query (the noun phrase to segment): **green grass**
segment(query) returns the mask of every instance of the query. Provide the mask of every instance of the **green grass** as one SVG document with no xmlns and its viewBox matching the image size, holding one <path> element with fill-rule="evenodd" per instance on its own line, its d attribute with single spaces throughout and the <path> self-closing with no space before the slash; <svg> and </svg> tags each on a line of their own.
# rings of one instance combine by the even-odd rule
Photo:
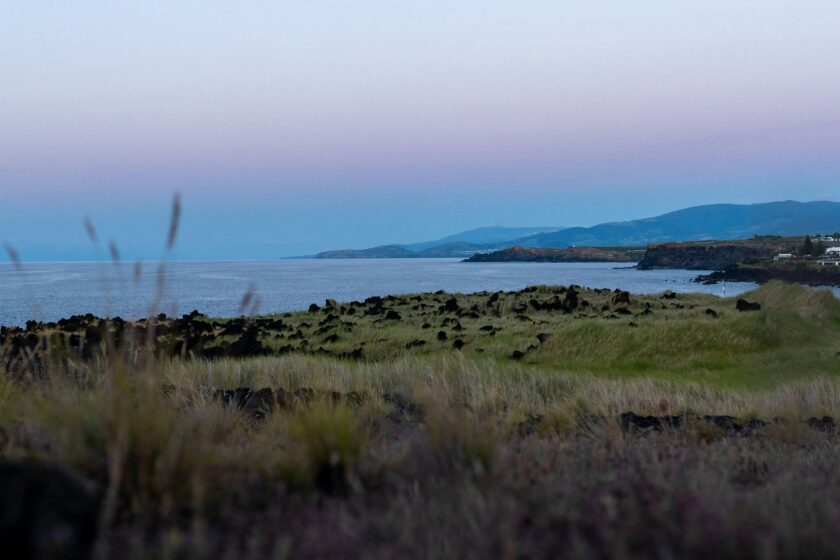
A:
<svg viewBox="0 0 840 560">
<path fill-rule="evenodd" d="M 437 311 L 451 294 L 400 296 L 385 303 L 403 319 L 386 321 L 341 304 L 334 312 L 355 327 L 336 326 L 314 334 L 329 312 L 279 314 L 294 330 L 260 334 L 264 343 L 282 347 L 297 328 L 310 344 L 280 356 L 209 360 L 127 354 L 113 348 L 88 363 L 63 351 L 47 358 L 37 376 L 24 360 L 0 370 L 0 462 L 53 464 L 82 478 L 98 492 L 99 554 L 132 557 L 486 557 L 520 553 L 542 558 L 567 550 L 580 557 L 632 557 L 660 549 L 663 557 L 762 556 L 758 541 L 791 556 L 830 554 L 839 515 L 840 487 L 836 483 L 837 437 L 804 427 L 806 417 L 840 416 L 840 304 L 832 294 L 773 282 L 743 297 L 762 304 L 761 311 L 737 312 L 734 300 L 700 295 L 632 296 L 629 305 L 612 303 L 613 293 L 581 290 L 590 307 L 569 313 L 515 309 L 532 299 L 543 303 L 562 293 L 555 287 L 503 294 L 490 304 L 490 294 L 457 294 L 460 308 L 477 310 L 478 318 L 460 317 L 461 331 L 453 330 L 454 314 Z M 616 416 L 626 411 L 651 415 L 712 414 L 779 420 L 758 437 L 730 437 L 703 423 L 675 432 L 638 436 L 621 431 Z M 214 398 L 215 389 L 313 389 L 313 402 L 297 401 L 260 419 Z M 359 402 L 333 402 L 330 391 L 360 394 Z M 362 359 L 335 357 L 363 346 Z M 410 414 L 398 413 L 395 398 L 414 407 Z M 586 424 L 589 415 L 603 415 L 604 423 Z M 451 346 L 457 337 L 466 343 L 460 351 Z M 495 337 L 480 328 L 493 324 Z M 552 335 L 540 344 L 538 334 Z"/>
<path fill-rule="evenodd" d="M 490 358 L 501 363 L 511 362 L 512 353 L 534 347 L 521 361 L 543 372 L 585 373 L 612 379 L 638 377 L 705 383 L 728 388 L 758 389 L 812 376 L 840 374 L 840 362 L 835 355 L 840 348 L 837 337 L 840 332 L 840 303 L 829 293 L 772 282 L 743 297 L 763 304 L 761 311 L 740 313 L 735 308 L 735 298 L 723 299 L 701 295 L 680 295 L 669 301 L 657 296 L 634 296 L 628 308 L 633 314 L 609 318 L 611 312 L 597 311 L 603 305 L 610 305 L 611 295 L 585 289 L 580 296 L 590 302 L 591 308 L 570 314 L 548 311 L 525 311 L 531 321 L 518 320 L 512 308 L 532 298 L 547 300 L 557 292 L 550 288 L 541 288 L 537 293 L 505 293 L 491 310 L 486 307 L 487 295 L 457 295 L 461 307 L 479 306 L 480 319 L 458 318 L 464 330 L 456 333 L 433 309 L 413 311 L 414 296 L 399 297 L 387 305 L 402 315 L 402 321 L 377 321 L 377 317 L 342 314 L 339 319 L 356 323 L 352 331 L 339 328 L 319 336 L 312 334 L 324 314 L 296 313 L 284 318 L 294 325 L 311 324 L 302 328 L 311 350 L 322 348 L 331 353 L 345 353 L 363 345 L 366 359 L 373 362 L 394 359 L 404 355 L 425 356 L 454 353 L 451 342 L 458 337 L 466 343 L 460 354 L 470 359 Z M 421 300 L 434 308 L 450 296 L 424 295 Z M 499 330 L 491 337 L 479 328 L 491 324 Z M 538 333 L 548 333 L 552 337 L 542 345 L 535 340 Z M 419 339 L 426 343 L 418 348 L 406 349 L 406 344 Z M 645 317 L 638 315 L 648 303 L 654 313 Z M 439 342 L 435 336 L 440 329 L 447 333 L 447 341 Z M 332 331 L 339 336 L 335 342 L 323 342 Z M 705 310 L 712 309 L 718 317 L 710 317 Z M 279 347 L 287 341 L 269 341 Z M 421 329 L 423 323 L 431 323 L 431 328 Z"/>
</svg>

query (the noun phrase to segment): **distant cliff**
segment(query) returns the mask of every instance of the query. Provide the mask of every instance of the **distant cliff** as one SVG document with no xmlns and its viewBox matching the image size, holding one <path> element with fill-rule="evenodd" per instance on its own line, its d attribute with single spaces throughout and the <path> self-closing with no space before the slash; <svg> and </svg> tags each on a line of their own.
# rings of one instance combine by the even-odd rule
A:
<svg viewBox="0 0 840 560">
<path fill-rule="evenodd" d="M 517 246 L 506 249 L 487 253 L 476 253 L 464 262 L 626 262 L 630 263 L 639 261 L 645 253 L 645 249 L 638 247 L 620 247 L 616 248 L 602 247 L 574 247 L 563 249 L 537 248 Z"/>
<path fill-rule="evenodd" d="M 714 241 L 654 244 L 648 247 L 643 259 L 638 264 L 638 269 L 678 269 L 701 270 L 723 270 L 739 264 L 750 264 L 771 258 L 779 253 L 797 252 L 802 245 L 802 238 L 785 238 L 764 237 L 739 241 Z"/>
</svg>

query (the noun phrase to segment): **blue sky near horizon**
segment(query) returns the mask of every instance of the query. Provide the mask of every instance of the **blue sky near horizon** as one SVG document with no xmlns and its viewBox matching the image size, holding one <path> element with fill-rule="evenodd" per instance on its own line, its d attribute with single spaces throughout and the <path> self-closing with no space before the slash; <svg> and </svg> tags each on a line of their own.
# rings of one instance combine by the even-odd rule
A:
<svg viewBox="0 0 840 560">
<path fill-rule="evenodd" d="M 840 199 L 840 2 L 760 0 L 692 2 L 488 1 L 400 3 L 385 0 L 235 3 L 215 1 L 121 3 L 83 0 L 76 2 L 4 2 L 0 7 L 0 241 L 10 241 L 26 260 L 69 260 L 95 257 L 80 223 L 89 214 L 104 238 L 115 238 L 126 258 L 159 257 L 173 191 L 183 193 L 184 221 L 176 255 L 182 258 L 269 258 L 385 243 L 422 241 L 485 225 L 584 225 L 650 216 L 700 203 Z"/>
</svg>

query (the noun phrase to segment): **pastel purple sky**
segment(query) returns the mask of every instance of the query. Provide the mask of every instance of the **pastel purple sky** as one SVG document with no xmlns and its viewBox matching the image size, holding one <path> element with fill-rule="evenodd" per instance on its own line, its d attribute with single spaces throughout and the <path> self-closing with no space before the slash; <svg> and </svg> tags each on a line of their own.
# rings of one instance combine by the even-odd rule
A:
<svg viewBox="0 0 840 560">
<path fill-rule="evenodd" d="M 840 2 L 763 0 L 684 2 L 533 1 L 395 2 L 239 2 L 203 1 L 123 3 L 82 0 L 75 2 L 6 2 L 0 10 L 0 240 L 10 240 L 30 260 L 91 257 L 80 223 L 85 214 L 125 247 L 126 256 L 152 258 L 157 254 L 171 192 L 184 194 L 185 220 L 179 255 L 185 258 L 269 258 L 327 249 L 424 240 L 483 225 L 579 225 L 648 216 L 698 203 L 840 198 Z"/>
</svg>

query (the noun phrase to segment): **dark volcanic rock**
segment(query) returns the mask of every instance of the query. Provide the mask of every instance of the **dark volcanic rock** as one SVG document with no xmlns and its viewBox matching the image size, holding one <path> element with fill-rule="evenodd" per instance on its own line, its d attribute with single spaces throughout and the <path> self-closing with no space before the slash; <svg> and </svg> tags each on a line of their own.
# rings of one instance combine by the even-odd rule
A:
<svg viewBox="0 0 840 560">
<path fill-rule="evenodd" d="M 836 424 L 834 418 L 830 416 L 824 416 L 820 418 L 812 417 L 807 419 L 805 424 L 809 427 L 823 432 L 832 433 L 835 431 Z"/>
<path fill-rule="evenodd" d="M 770 425 L 768 421 L 757 419 L 752 419 L 742 423 L 736 417 L 723 415 L 706 415 L 701 417 L 681 415 L 675 416 L 646 416 L 638 415 L 632 412 L 624 412 L 619 417 L 619 422 L 623 431 L 632 432 L 661 431 L 665 429 L 675 429 L 685 427 L 689 420 L 704 422 L 717 428 L 726 434 L 735 435 L 751 435 L 761 428 Z"/>
<path fill-rule="evenodd" d="M 630 296 L 629 292 L 617 289 L 616 289 L 613 296 L 612 301 L 613 304 L 630 304 Z"/>
<path fill-rule="evenodd" d="M 259 330 L 255 327 L 250 327 L 244 332 L 240 338 L 229 346 L 227 355 L 231 357 L 245 357 L 266 355 L 271 352 L 262 344 L 258 338 Z"/>
<path fill-rule="evenodd" d="M 252 393 L 251 392 L 243 402 L 242 409 L 254 418 L 259 419 L 264 418 L 273 411 L 276 401 L 274 392 L 269 388 L 264 388 Z"/>
<path fill-rule="evenodd" d="M 535 433 L 543 423 L 543 416 L 535 413 L 529 413 L 525 420 L 521 422 L 517 425 L 517 432 L 520 437 L 526 437 Z"/>
<path fill-rule="evenodd" d="M 392 413 L 387 416 L 391 420 L 400 423 L 407 422 L 412 423 L 422 421 L 425 415 L 424 410 L 422 406 L 412 401 L 404 395 L 400 393 L 385 393 L 382 398 L 384 402 L 389 403 L 394 409 Z"/>
<path fill-rule="evenodd" d="M 651 416 L 641 416 L 631 412 L 625 412 L 620 415 L 619 420 L 621 427 L 624 431 L 640 430 L 642 431 L 647 430 L 660 431 L 666 428 L 675 428 L 682 427 L 685 422 L 685 417 L 681 416 L 665 416 L 661 417 Z"/>
<path fill-rule="evenodd" d="M 741 312 L 750 311 L 756 311 L 761 309 L 761 305 L 758 303 L 749 302 L 743 298 L 739 298 L 736 303 L 736 309 Z"/>
<path fill-rule="evenodd" d="M 739 425 L 736 417 L 725 415 L 704 415 L 703 420 L 710 423 L 723 430 L 735 430 L 740 429 L 740 425 Z"/>
<path fill-rule="evenodd" d="M 226 405 L 235 407 L 236 408 L 243 408 L 246 402 L 252 393 L 250 389 L 245 387 L 242 387 L 230 390 L 218 390 L 214 391 L 213 396 L 214 400 L 221 402 Z"/>
<path fill-rule="evenodd" d="M 454 312 L 459 311 L 460 307 L 456 298 L 452 297 L 445 302 L 442 307 L 442 310 L 446 312 Z"/>
</svg>

